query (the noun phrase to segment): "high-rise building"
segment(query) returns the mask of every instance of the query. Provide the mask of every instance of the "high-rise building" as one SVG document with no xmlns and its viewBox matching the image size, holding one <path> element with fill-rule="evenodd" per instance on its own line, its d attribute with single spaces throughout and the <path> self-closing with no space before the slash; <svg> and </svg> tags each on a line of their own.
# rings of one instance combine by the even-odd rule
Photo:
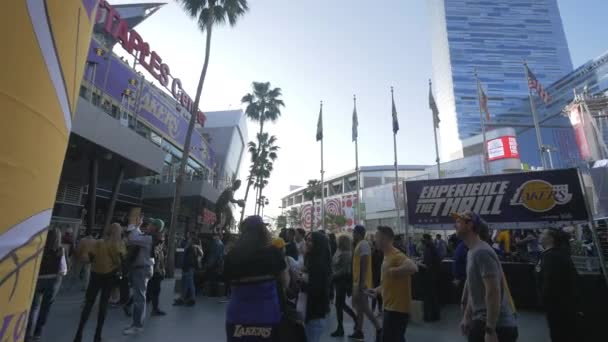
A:
<svg viewBox="0 0 608 342">
<path fill-rule="evenodd" d="M 557 2 L 557 0 L 430 0 L 433 65 L 433 89 L 440 114 L 441 155 L 445 161 L 463 157 L 462 141 L 480 133 L 481 129 L 475 72 L 477 72 L 489 99 L 488 103 L 492 125 L 523 127 L 532 123 L 531 110 L 517 111 L 509 110 L 515 107 L 521 108 L 522 100 L 528 96 L 528 84 L 523 64 L 525 60 L 540 82 L 547 86 L 571 72 L 573 68 Z M 534 139 L 525 139 L 531 146 L 521 146 L 520 149 L 537 149 Z M 547 134 L 551 128 L 543 128 L 543 136 Z M 563 119 L 562 124 L 567 125 L 567 121 Z"/>
</svg>

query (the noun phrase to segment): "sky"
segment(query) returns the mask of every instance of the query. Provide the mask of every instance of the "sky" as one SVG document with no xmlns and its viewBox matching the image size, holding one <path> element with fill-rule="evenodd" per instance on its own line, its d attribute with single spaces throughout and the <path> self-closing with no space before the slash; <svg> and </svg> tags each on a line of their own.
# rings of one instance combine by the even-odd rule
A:
<svg viewBox="0 0 608 342">
<path fill-rule="evenodd" d="M 290 185 L 305 185 L 309 179 L 320 179 L 320 147 L 315 138 L 320 100 L 324 102 L 324 166 L 326 178 L 355 168 L 354 145 L 351 141 L 351 121 L 353 106 L 353 94 L 357 94 L 357 108 L 359 116 L 359 165 L 392 165 L 394 161 L 391 118 L 390 86 L 395 88 L 395 101 L 401 128 L 397 138 L 399 164 L 433 164 L 435 158 L 431 114 L 428 108 L 428 80 L 431 75 L 431 48 L 428 7 L 425 0 L 383 0 L 374 2 L 358 0 L 249 0 L 250 11 L 233 27 L 223 27 L 213 31 L 210 64 L 202 95 L 200 109 L 210 111 L 243 108 L 240 99 L 251 90 L 251 82 L 271 82 L 272 86 L 282 88 L 285 106 L 277 123 L 265 125 L 265 130 L 276 136 L 281 149 L 265 194 L 271 202 L 265 209 L 265 215 L 280 215 L 281 198 L 288 193 Z M 204 58 L 205 36 L 175 2 L 164 0 L 169 3 L 136 29 L 170 67 L 172 75 L 181 79 L 187 92 L 194 95 Z M 608 50 L 608 42 L 605 38 L 608 24 L 604 17 L 608 10 L 608 0 L 558 0 L 572 57 L 575 67 Z M 248 127 L 250 140 L 260 128 L 250 121 Z M 129 0 L 109 0 L 113 4 L 144 2 Z M 241 179 L 245 179 L 249 159 L 241 168 Z M 253 203 L 249 200 L 246 213 L 253 213 Z M 245 194 L 243 188 L 237 195 L 240 199 Z"/>
</svg>

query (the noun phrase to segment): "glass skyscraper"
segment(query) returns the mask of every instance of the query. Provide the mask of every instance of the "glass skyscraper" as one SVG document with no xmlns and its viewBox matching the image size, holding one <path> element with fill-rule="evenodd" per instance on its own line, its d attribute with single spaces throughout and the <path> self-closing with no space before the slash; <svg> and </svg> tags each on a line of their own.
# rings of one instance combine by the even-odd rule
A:
<svg viewBox="0 0 608 342">
<path fill-rule="evenodd" d="M 489 99 L 488 106 L 491 113 L 491 123 L 498 125 L 517 124 L 521 126 L 532 123 L 530 108 L 524 111 L 513 111 L 512 108 L 521 108 L 522 102 L 528 95 L 528 85 L 523 65 L 525 61 L 541 83 L 548 86 L 573 70 L 572 63 L 556 0 L 430 0 L 433 65 L 433 89 L 440 113 L 440 127 L 441 149 L 443 161 L 462 157 L 462 140 L 481 133 L 479 106 L 477 98 L 476 71 Z M 526 143 L 519 148 L 537 150 L 535 143 L 529 147 Z M 567 125 L 567 119 L 560 122 Z"/>
</svg>

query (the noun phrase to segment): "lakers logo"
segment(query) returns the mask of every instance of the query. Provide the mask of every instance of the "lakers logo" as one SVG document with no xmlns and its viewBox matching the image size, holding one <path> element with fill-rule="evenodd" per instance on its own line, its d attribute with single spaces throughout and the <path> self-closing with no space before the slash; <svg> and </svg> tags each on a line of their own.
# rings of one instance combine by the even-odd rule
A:
<svg viewBox="0 0 608 342">
<path fill-rule="evenodd" d="M 557 205 L 564 205 L 571 201 L 572 195 L 569 191 L 567 184 L 559 185 L 553 185 L 546 181 L 542 180 L 531 180 L 522 184 L 517 190 L 510 203 L 512 205 L 521 205 L 531 211 L 542 213 L 551 210 Z"/>
</svg>

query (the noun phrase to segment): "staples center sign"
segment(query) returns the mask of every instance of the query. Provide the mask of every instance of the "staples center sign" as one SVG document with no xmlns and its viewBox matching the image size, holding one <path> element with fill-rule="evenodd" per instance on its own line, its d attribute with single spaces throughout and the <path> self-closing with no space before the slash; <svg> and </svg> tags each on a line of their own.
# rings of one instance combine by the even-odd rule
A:
<svg viewBox="0 0 608 342">
<path fill-rule="evenodd" d="M 512 136 L 503 136 L 498 138 L 487 141 L 487 146 L 488 160 L 492 161 L 504 159 L 520 159 L 516 137 Z"/>
<path fill-rule="evenodd" d="M 194 108 L 194 100 L 183 90 L 181 80 L 171 75 L 169 66 L 165 63 L 163 63 L 161 58 L 156 51 L 151 50 L 150 46 L 141 36 L 136 30 L 130 29 L 126 20 L 122 19 L 117 11 L 106 1 L 102 0 L 99 4 L 99 8 L 96 21 L 98 24 L 105 23 L 104 30 L 115 39 L 120 42 L 123 48 L 130 54 L 138 58 L 138 62 L 164 87 L 170 91 L 175 100 L 185 108 L 190 114 L 195 113 L 200 124 L 204 126 L 206 118 L 202 111 Z M 171 77 L 171 87 L 168 86 Z"/>
</svg>

